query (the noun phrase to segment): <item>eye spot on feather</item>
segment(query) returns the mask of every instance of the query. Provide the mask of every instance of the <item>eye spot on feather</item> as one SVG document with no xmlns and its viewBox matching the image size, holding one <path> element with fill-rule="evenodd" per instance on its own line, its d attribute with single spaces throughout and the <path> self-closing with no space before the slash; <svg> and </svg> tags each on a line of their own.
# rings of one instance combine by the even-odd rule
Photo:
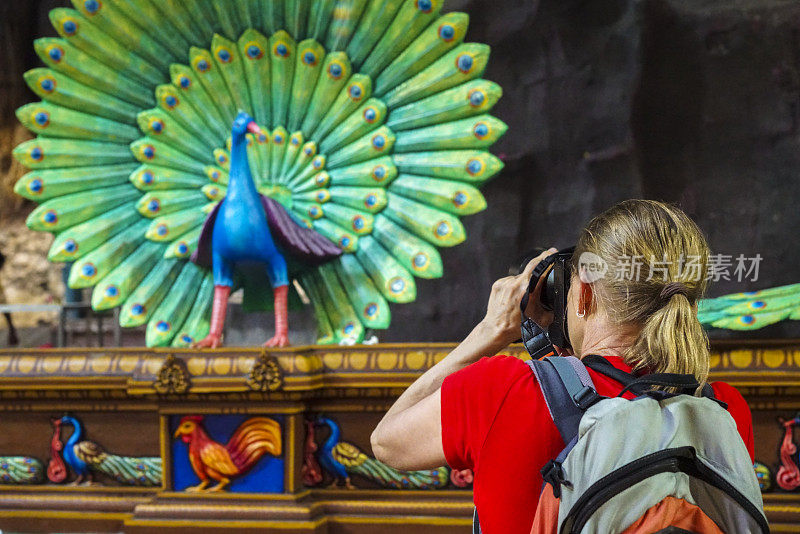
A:
<svg viewBox="0 0 800 534">
<path fill-rule="evenodd" d="M 158 321 L 156 325 L 156 330 L 157 330 L 162 333 L 166 333 L 167 331 L 168 333 L 171 328 L 171 324 L 167 321 L 165 321 L 161 320 L 163 321 Z"/>
<path fill-rule="evenodd" d="M 372 139 L 372 145 L 377 151 L 381 151 L 385 148 L 387 141 L 386 136 L 382 134 L 375 134 Z"/>
<path fill-rule="evenodd" d="M 220 177 L 220 172 L 215 169 L 214 169 L 210 171 L 209 175 L 210 179 L 214 182 L 218 182 L 218 181 Z"/>
<path fill-rule="evenodd" d="M 312 166 L 313 168 L 318 170 L 322 168 L 323 167 L 325 162 L 324 158 L 317 156 L 312 162 Z"/>
<path fill-rule="evenodd" d="M 177 254 L 182 257 L 186 255 L 188 253 L 189 249 L 188 244 L 182 241 L 178 243 L 176 250 Z"/>
<path fill-rule="evenodd" d="M 436 236 L 442 238 L 446 237 L 452 233 L 452 227 L 448 221 L 442 221 L 435 227 L 435 232 Z"/>
<path fill-rule="evenodd" d="M 417 9 L 426 14 L 431 12 L 433 8 L 433 4 L 431 0 L 416 0 L 416 5 Z"/>
<path fill-rule="evenodd" d="M 152 133 L 157 135 L 163 132 L 165 127 L 164 123 L 161 119 L 155 118 L 151 118 L 148 125 L 151 132 Z"/>
<path fill-rule="evenodd" d="M 147 210 L 151 213 L 158 213 L 160 210 L 160 201 L 157 199 L 153 199 L 148 202 L 147 206 Z"/>
<path fill-rule="evenodd" d="M 312 51 L 307 51 L 303 56 L 303 62 L 307 65 L 312 67 L 318 65 L 318 58 L 316 54 Z"/>
<path fill-rule="evenodd" d="M 180 87 L 184 89 L 188 89 L 191 85 L 192 83 L 191 79 L 188 76 L 182 75 L 178 78 L 178 83 Z"/>
<path fill-rule="evenodd" d="M 468 99 L 471 106 L 477 108 L 483 105 L 486 99 L 486 95 L 482 90 L 478 89 L 472 89 L 468 94 Z"/>
<path fill-rule="evenodd" d="M 202 73 L 208 72 L 210 70 L 210 66 L 209 62 L 205 59 L 201 58 L 196 61 L 195 66 L 196 70 L 197 70 Z"/>
<path fill-rule="evenodd" d="M 64 54 L 64 52 L 62 48 L 56 45 L 52 45 L 47 48 L 46 52 L 50 59 L 56 63 L 60 62 Z"/>
<path fill-rule="evenodd" d="M 56 211 L 51 209 L 45 212 L 42 217 L 43 222 L 48 225 L 55 225 L 58 221 L 58 217 Z"/>
<path fill-rule="evenodd" d="M 72 36 L 76 34 L 78 29 L 78 24 L 74 19 L 70 18 L 65 18 L 62 24 L 62 29 L 66 36 Z"/>
<path fill-rule="evenodd" d="M 99 0 L 85 0 L 84 5 L 86 12 L 90 15 L 94 15 L 100 10 L 101 4 Z"/>
<path fill-rule="evenodd" d="M 142 150 L 142 155 L 148 160 L 152 160 L 155 156 L 155 149 L 153 145 L 145 145 Z"/>
<path fill-rule="evenodd" d="M 466 167 L 467 172 L 471 175 L 474 176 L 481 174 L 484 169 L 484 164 L 480 159 L 474 158 L 468 161 Z"/>
<path fill-rule="evenodd" d="M 262 47 L 256 43 L 249 43 L 246 47 L 247 52 L 246 53 L 247 57 L 254 60 L 261 59 L 264 54 Z"/>
<path fill-rule="evenodd" d="M 46 93 L 52 93 L 56 87 L 56 83 L 55 79 L 51 76 L 45 76 L 39 79 L 39 87 Z"/>
<path fill-rule="evenodd" d="M 313 219 L 319 219 L 323 214 L 322 210 L 318 207 L 317 206 L 313 206 L 309 208 L 308 212 L 309 216 Z"/>
<path fill-rule="evenodd" d="M 359 101 L 363 97 L 364 91 L 363 87 L 358 83 L 353 83 L 348 89 L 348 94 L 352 101 Z"/>
<path fill-rule="evenodd" d="M 277 57 L 286 58 L 289 56 L 289 47 L 284 42 L 280 42 L 275 45 L 274 49 L 274 53 Z"/>
<path fill-rule="evenodd" d="M 364 203 L 366 207 L 371 208 L 377 205 L 378 201 L 377 196 L 373 194 L 369 194 L 365 199 Z"/>
<path fill-rule="evenodd" d="M 74 254 L 78 250 L 78 246 L 77 242 L 73 239 L 69 238 L 71 239 L 66 240 L 63 247 L 64 251 L 70 254 Z"/>
<path fill-rule="evenodd" d="M 469 201 L 467 194 L 463 192 L 459 191 L 454 194 L 452 201 L 454 205 L 459 208 L 465 205 Z"/>
<path fill-rule="evenodd" d="M 355 327 L 354 323 L 350 322 L 344 326 L 343 331 L 344 334 L 349 335 L 354 331 Z"/>
<path fill-rule="evenodd" d="M 193 338 L 190 336 L 185 334 L 181 336 L 181 341 L 187 344 L 190 344 L 194 342 L 194 338 Z"/>
<path fill-rule="evenodd" d="M 39 178 L 33 178 L 27 185 L 27 190 L 31 193 L 37 195 L 41 194 L 43 192 L 44 188 L 42 180 Z"/>
<path fill-rule="evenodd" d="M 167 95 L 163 100 L 164 106 L 168 109 L 172 110 L 173 109 L 178 105 L 179 101 L 179 99 L 173 95 Z"/>
<path fill-rule="evenodd" d="M 347 236 L 342 236 L 339 241 L 339 244 L 341 248 L 346 249 L 350 246 L 352 242 L 351 239 Z"/>
<path fill-rule="evenodd" d="M 263 144 L 267 142 L 267 138 L 266 134 L 262 133 L 258 135 L 256 139 L 259 144 Z"/>
<path fill-rule="evenodd" d="M 34 161 L 39 162 L 43 160 L 44 159 L 44 155 L 43 151 L 40 147 L 36 146 L 38 147 L 33 147 L 30 152 L 30 156 Z"/>
<path fill-rule="evenodd" d="M 396 277 L 391 280 L 389 286 L 390 292 L 394 294 L 398 294 L 402 293 L 405 288 L 406 284 L 404 280 L 400 277 Z"/>
<path fill-rule="evenodd" d="M 359 215 L 357 215 L 353 218 L 352 225 L 352 226 L 356 231 L 361 230 L 365 227 L 366 223 L 363 217 Z"/>
<path fill-rule="evenodd" d="M 217 57 L 221 62 L 226 64 L 232 62 L 233 58 L 231 51 L 225 47 L 219 47 L 216 52 Z"/>
<path fill-rule="evenodd" d="M 39 126 L 43 128 L 47 127 L 50 123 L 50 114 L 45 111 L 39 111 L 34 114 L 33 118 L 35 123 Z"/>
<path fill-rule="evenodd" d="M 169 231 L 169 230 L 166 224 L 160 223 L 162 224 L 157 225 L 156 230 L 156 234 L 160 237 L 164 237 L 168 235 Z"/>
<path fill-rule="evenodd" d="M 759 301 L 754 301 L 750 303 L 749 307 L 753 309 L 761 309 L 765 307 L 766 307 L 766 303 L 764 301 L 758 300 Z"/>
<path fill-rule="evenodd" d="M 228 162 L 228 158 L 227 157 L 224 153 L 220 153 L 217 158 L 218 163 L 222 165 L 224 165 Z"/>
<path fill-rule="evenodd" d="M 284 140 L 283 136 L 280 134 L 275 134 L 273 138 L 273 142 L 278 145 L 279 145 L 283 144 Z"/>
<path fill-rule="evenodd" d="M 131 310 L 131 315 L 135 317 L 140 317 L 144 315 L 146 310 L 145 306 L 139 303 L 136 303 L 131 307 L 130 312 Z"/>
<path fill-rule="evenodd" d="M 344 66 L 338 61 L 332 61 L 329 66 L 327 70 L 329 76 L 335 80 L 341 79 L 344 73 Z"/>
<path fill-rule="evenodd" d="M 456 32 L 454 26 L 450 24 L 444 24 L 439 27 L 438 33 L 440 38 L 446 42 L 451 42 L 455 37 Z"/>
<path fill-rule="evenodd" d="M 474 126 L 473 131 L 475 137 L 481 140 L 485 139 L 489 135 L 490 131 L 489 126 L 483 122 L 479 122 Z"/>
<path fill-rule="evenodd" d="M 471 71 L 474 65 L 474 61 L 473 57 L 469 54 L 465 53 L 460 55 L 456 58 L 456 66 L 462 73 L 467 74 Z"/>
<path fill-rule="evenodd" d="M 755 317 L 752 315 L 745 315 L 741 317 L 740 316 L 739 320 L 742 324 L 747 325 L 752 325 L 755 321 Z"/>
<path fill-rule="evenodd" d="M 117 286 L 113 285 L 110 285 L 106 287 L 105 292 L 106 297 L 110 298 L 114 298 L 118 296 L 119 294 L 119 290 Z"/>
<path fill-rule="evenodd" d="M 290 144 L 294 146 L 299 146 L 300 142 L 300 139 L 295 135 L 293 135 L 290 139 Z"/>
<path fill-rule="evenodd" d="M 377 110 L 374 107 L 370 106 L 364 110 L 363 117 L 366 122 L 372 124 L 377 120 L 379 115 Z"/>
<path fill-rule="evenodd" d="M 429 259 L 428 255 L 423 252 L 419 252 L 414 256 L 413 261 L 413 267 L 418 270 L 423 269 L 427 267 L 429 263 Z"/>
<path fill-rule="evenodd" d="M 81 268 L 80 275 L 82 278 L 89 279 L 93 278 L 97 274 L 97 270 L 95 266 L 91 263 L 85 263 Z"/>
<path fill-rule="evenodd" d="M 303 152 L 307 157 L 312 157 L 314 156 L 316 152 L 315 145 L 311 144 L 309 144 L 304 147 Z"/>
<path fill-rule="evenodd" d="M 372 175 L 373 179 L 377 182 L 382 182 L 385 178 L 387 174 L 386 166 L 382 165 L 376 165 L 372 171 Z"/>
<path fill-rule="evenodd" d="M 368 318 L 372 318 L 376 316 L 379 310 L 377 303 L 369 303 L 365 308 L 363 314 L 364 312 L 364 316 Z"/>
</svg>

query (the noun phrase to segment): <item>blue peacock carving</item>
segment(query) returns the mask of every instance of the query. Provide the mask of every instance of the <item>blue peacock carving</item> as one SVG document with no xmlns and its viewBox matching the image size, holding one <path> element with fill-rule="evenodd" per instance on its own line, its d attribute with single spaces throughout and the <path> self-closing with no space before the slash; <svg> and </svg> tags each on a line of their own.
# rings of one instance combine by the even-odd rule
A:
<svg viewBox="0 0 800 534">
<path fill-rule="evenodd" d="M 456 12 L 441 14 L 443 0 L 73 0 L 74 9 L 56 8 L 49 16 L 60 37 L 36 39 L 34 48 L 47 66 L 26 72 L 26 82 L 43 100 L 19 108 L 17 118 L 39 137 L 16 147 L 15 157 L 31 169 L 14 188 L 20 195 L 41 203 L 28 219 L 29 228 L 56 234 L 48 257 L 55 262 L 72 262 L 68 285 L 75 288 L 93 288 L 91 303 L 98 310 L 121 306 L 120 321 L 126 328 L 146 324 L 146 343 L 151 346 L 217 345 L 219 333 L 211 330 L 212 302 L 221 309 L 229 291 L 244 286 L 246 308 L 276 308 L 276 327 L 285 325 L 285 305 L 295 280 L 313 303 L 321 343 L 361 341 L 366 329 L 386 329 L 390 323 L 389 303 L 409 303 L 416 298 L 415 278 L 441 278 L 444 268 L 437 248 L 457 245 L 467 238 L 459 218 L 485 209 L 486 203 L 478 188 L 504 166 L 488 149 L 507 128 L 489 113 L 502 94 L 499 85 L 481 78 L 489 58 L 489 46 L 464 42 L 469 16 Z M 201 246 L 205 220 L 213 212 L 216 217 L 210 241 L 237 221 L 227 240 L 240 248 L 213 273 L 188 260 Z M 277 212 L 303 251 L 325 250 L 322 256 L 295 254 L 277 235 L 271 262 L 263 262 L 267 233 Z M 259 265 L 253 270 L 234 235 L 250 235 Z M 279 328 L 270 345 L 286 344 L 286 334 Z M 235 122 L 240 110 L 254 119 L 242 127 Z M 237 180 L 245 168 L 250 180 Z"/>
</svg>

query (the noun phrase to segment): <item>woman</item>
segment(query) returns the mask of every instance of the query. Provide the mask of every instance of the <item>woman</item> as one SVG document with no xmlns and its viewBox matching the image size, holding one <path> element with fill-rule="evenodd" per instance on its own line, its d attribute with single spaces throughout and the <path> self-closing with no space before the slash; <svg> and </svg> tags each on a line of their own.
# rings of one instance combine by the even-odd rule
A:
<svg viewBox="0 0 800 534">
<path fill-rule="evenodd" d="M 430 468 L 446 463 L 455 470 L 474 470 L 474 498 L 484 534 L 529 534 L 542 485 L 541 468 L 565 447 L 550 416 L 535 377 L 524 361 L 508 356 L 489 357 L 520 337 L 520 303 L 535 265 L 556 249 L 550 249 L 530 262 L 522 274 L 497 280 L 492 288 L 485 317 L 458 347 L 409 387 L 387 413 L 372 434 L 372 447 L 377 458 L 392 466 L 408 470 Z M 709 249 L 698 227 L 681 210 L 656 201 L 627 200 L 593 219 L 581 233 L 573 257 L 571 286 L 568 295 L 567 318 L 570 342 L 577 357 L 596 353 L 624 372 L 676 373 L 693 374 L 701 385 L 707 380 L 709 364 L 708 340 L 696 317 L 697 303 L 705 290 Z M 715 396 L 726 403 L 752 459 L 753 453 L 752 423 L 749 409 L 738 391 L 725 383 L 713 383 Z M 589 251 L 609 263 L 605 276 L 593 281 L 579 274 L 578 258 Z M 590 369 L 591 377 L 600 395 L 617 396 L 623 385 Z M 553 320 L 539 305 L 538 285 L 525 312 L 543 326 Z"/>
</svg>

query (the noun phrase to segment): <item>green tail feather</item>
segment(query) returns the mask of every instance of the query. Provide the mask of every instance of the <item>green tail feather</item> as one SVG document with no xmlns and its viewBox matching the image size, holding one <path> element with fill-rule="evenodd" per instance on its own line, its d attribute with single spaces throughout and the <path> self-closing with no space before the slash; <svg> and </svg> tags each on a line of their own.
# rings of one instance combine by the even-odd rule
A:
<svg viewBox="0 0 800 534">
<path fill-rule="evenodd" d="M 160 457 L 127 457 L 104 453 L 101 460 L 89 465 L 94 469 L 114 479 L 121 484 L 135 486 L 160 486 L 162 482 L 162 466 Z"/>
<path fill-rule="evenodd" d="M 0 484 L 39 484 L 45 482 L 45 468 L 42 462 L 38 459 L 26 456 L 0 456 Z"/>
</svg>

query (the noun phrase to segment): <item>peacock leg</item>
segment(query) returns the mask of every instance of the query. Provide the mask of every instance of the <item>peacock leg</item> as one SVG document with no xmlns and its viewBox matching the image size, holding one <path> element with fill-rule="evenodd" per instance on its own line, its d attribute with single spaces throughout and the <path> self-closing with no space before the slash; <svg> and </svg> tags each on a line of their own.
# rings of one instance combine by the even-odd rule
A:
<svg viewBox="0 0 800 534">
<path fill-rule="evenodd" d="M 68 485 L 73 486 L 77 486 L 81 484 L 84 480 L 84 478 L 85 478 L 83 474 L 78 474 L 78 477 Z"/>
<path fill-rule="evenodd" d="M 230 483 L 230 479 L 223 477 L 219 480 L 218 484 L 207 490 L 209 492 L 216 492 L 223 491 L 228 484 Z"/>
<path fill-rule="evenodd" d="M 231 290 L 231 286 L 219 285 L 215 285 L 211 322 L 209 334 L 202 340 L 193 344 L 194 348 L 217 348 L 221 342 L 223 328 L 226 314 L 228 299 Z"/>
<path fill-rule="evenodd" d="M 263 345 L 266 347 L 284 347 L 289 345 L 288 330 L 288 285 L 283 285 L 274 288 L 275 335 Z"/>
<path fill-rule="evenodd" d="M 333 482 L 329 485 L 328 484 L 327 489 L 338 489 L 339 487 L 339 480 L 338 478 L 334 478 Z"/>
<path fill-rule="evenodd" d="M 200 492 L 204 491 L 207 487 L 209 485 L 210 481 L 209 479 L 203 479 L 199 485 L 188 487 L 184 490 L 187 492 Z"/>
<path fill-rule="evenodd" d="M 358 489 L 353 485 L 351 483 L 350 477 L 346 477 L 345 480 L 345 488 L 351 490 L 353 490 Z"/>
</svg>

